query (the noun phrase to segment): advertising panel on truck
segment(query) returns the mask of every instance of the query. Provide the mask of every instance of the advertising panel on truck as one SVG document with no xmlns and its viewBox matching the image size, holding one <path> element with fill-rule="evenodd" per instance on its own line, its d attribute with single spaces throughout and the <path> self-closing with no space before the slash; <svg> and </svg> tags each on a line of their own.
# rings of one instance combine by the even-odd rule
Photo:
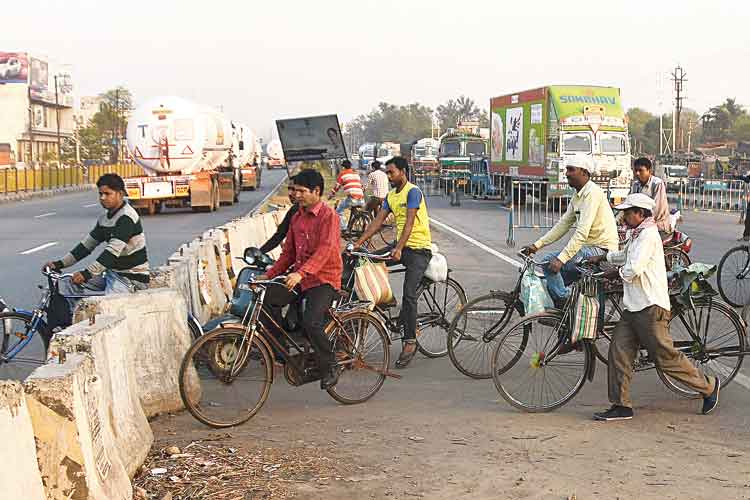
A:
<svg viewBox="0 0 750 500">
<path fill-rule="evenodd" d="M 347 155 L 337 115 L 326 115 L 324 116 L 308 117 L 278 120 L 276 122 L 279 135 L 286 161 L 304 161 L 346 159 Z"/>
</svg>

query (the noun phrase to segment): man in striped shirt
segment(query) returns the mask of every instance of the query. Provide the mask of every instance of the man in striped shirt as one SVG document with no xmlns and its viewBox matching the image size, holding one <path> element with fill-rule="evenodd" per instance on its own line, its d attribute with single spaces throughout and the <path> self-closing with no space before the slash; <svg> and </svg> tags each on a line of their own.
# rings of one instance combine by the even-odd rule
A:
<svg viewBox="0 0 750 500">
<path fill-rule="evenodd" d="M 105 243 L 105 248 L 96 260 L 87 266 L 84 270 L 74 273 L 72 279 L 59 281 L 59 291 L 63 296 L 74 295 L 79 296 L 122 293 L 129 293 L 147 288 L 149 281 L 149 265 L 147 257 L 146 242 L 139 215 L 125 200 L 126 191 L 123 179 L 117 174 L 109 173 L 102 176 L 97 182 L 100 203 L 107 211 L 98 220 L 94 228 L 70 253 L 56 261 L 49 262 L 44 266 L 56 270 L 67 268 L 87 257 L 100 244 Z M 71 313 L 78 299 L 68 299 Z"/>
<path fill-rule="evenodd" d="M 344 219 L 344 211 L 352 206 L 356 206 L 360 207 L 364 206 L 364 192 L 361 180 L 359 174 L 352 169 L 352 163 L 348 160 L 344 160 L 341 165 L 342 169 L 338 176 L 336 185 L 333 188 L 329 196 L 331 199 L 342 186 L 346 197 L 338 206 L 336 210 L 339 217 L 340 225 L 341 230 L 345 230 L 347 225 Z"/>
<path fill-rule="evenodd" d="M 381 165 L 379 161 L 376 160 L 372 162 L 372 171 L 368 176 L 367 189 L 371 191 L 372 195 L 368 201 L 365 208 L 375 216 L 381 207 L 383 202 L 390 190 L 390 184 L 387 175 L 383 169 L 381 169 Z"/>
</svg>

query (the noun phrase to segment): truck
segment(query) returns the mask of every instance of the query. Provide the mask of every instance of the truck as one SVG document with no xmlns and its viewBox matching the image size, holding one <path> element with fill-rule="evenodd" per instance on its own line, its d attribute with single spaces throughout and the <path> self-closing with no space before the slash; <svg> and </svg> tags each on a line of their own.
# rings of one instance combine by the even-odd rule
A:
<svg viewBox="0 0 750 500">
<path fill-rule="evenodd" d="M 678 192 L 689 183 L 688 167 L 684 165 L 662 165 L 663 173 L 663 180 L 665 181 L 668 191 L 673 192 Z"/>
<path fill-rule="evenodd" d="M 411 164 L 415 173 L 432 173 L 439 171 L 438 155 L 440 144 L 439 140 L 431 138 L 424 138 L 415 142 L 411 149 Z"/>
<path fill-rule="evenodd" d="M 253 131 L 245 125 L 233 122 L 233 151 L 236 152 L 234 162 L 240 168 L 241 190 L 255 190 L 259 188 L 261 183 L 261 173 L 258 149 L 257 137 Z"/>
<path fill-rule="evenodd" d="M 280 140 L 274 139 L 269 142 L 267 146 L 266 152 L 267 158 L 267 168 L 270 170 L 276 168 L 285 168 L 286 166 L 283 150 Z"/>
<path fill-rule="evenodd" d="M 583 85 L 553 85 L 490 98 L 490 150 L 489 175 L 503 177 L 505 189 L 503 196 L 510 200 L 513 181 L 544 181 L 531 188 L 540 198 L 569 196 L 571 192 L 565 176 L 566 160 L 573 155 L 587 155 L 600 168 L 600 174 L 593 179 L 608 192 L 611 201 L 617 202 L 628 195 L 632 179 L 632 175 L 628 128 L 619 88 Z M 515 195 L 524 200 L 526 191 L 522 188 L 534 183 L 521 183 Z"/>
<path fill-rule="evenodd" d="M 473 159 L 485 156 L 487 152 L 487 141 L 481 137 L 478 129 L 471 129 L 460 125 L 457 129 L 448 129 L 440 138 L 440 143 L 438 155 L 439 170 L 441 179 L 453 179 L 457 185 L 466 185 L 471 175 L 470 165 Z"/>
<path fill-rule="evenodd" d="M 358 148 L 359 158 L 359 168 L 364 170 L 368 169 L 370 164 L 376 159 L 382 164 L 392 157 L 400 153 L 400 143 L 364 143 Z M 377 156 L 375 156 L 375 149 L 377 146 Z"/>
<path fill-rule="evenodd" d="M 187 100 L 172 95 L 150 99 L 136 109 L 129 121 L 126 134 L 128 154 L 143 170 L 146 175 L 124 178 L 128 198 L 135 209 L 152 215 L 161 211 L 163 207 L 190 207 L 195 211 L 215 211 L 222 204 L 230 205 L 238 201 L 240 189 L 240 173 L 236 160 L 237 152 L 233 151 L 234 131 L 224 114 L 211 108 L 199 106 Z"/>
</svg>

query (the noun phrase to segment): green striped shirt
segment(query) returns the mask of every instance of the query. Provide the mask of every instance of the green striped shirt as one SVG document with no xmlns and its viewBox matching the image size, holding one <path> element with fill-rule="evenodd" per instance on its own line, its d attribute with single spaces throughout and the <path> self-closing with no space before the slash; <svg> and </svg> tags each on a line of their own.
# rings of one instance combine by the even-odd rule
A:
<svg viewBox="0 0 750 500">
<path fill-rule="evenodd" d="M 99 245 L 106 242 L 106 246 L 97 259 L 82 272 L 88 281 L 92 276 L 101 274 L 106 270 L 112 270 L 124 277 L 144 283 L 149 283 L 149 266 L 146 247 L 146 242 L 140 218 L 137 212 L 127 202 L 118 211 L 110 215 L 108 211 L 100 217 L 92 231 L 68 254 L 55 264 L 61 268 L 69 267 L 88 256 Z"/>
</svg>

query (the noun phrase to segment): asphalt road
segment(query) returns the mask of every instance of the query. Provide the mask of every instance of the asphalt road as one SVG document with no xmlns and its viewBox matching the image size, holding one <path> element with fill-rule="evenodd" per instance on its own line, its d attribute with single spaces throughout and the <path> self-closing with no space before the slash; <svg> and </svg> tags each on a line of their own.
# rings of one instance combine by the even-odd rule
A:
<svg viewBox="0 0 750 500">
<path fill-rule="evenodd" d="M 0 248 L 0 295 L 13 307 L 28 309 L 35 306 L 40 295 L 37 285 L 45 283 L 39 271 L 44 262 L 59 258 L 72 248 L 94 225 L 102 210 L 95 191 L 91 191 L 4 205 L 0 206 L 0 233 L 2 237 Z M 247 214 L 271 191 L 286 174 L 283 170 L 264 170 L 260 190 L 241 192 L 240 202 L 231 206 L 222 206 L 218 211 L 211 213 L 194 213 L 189 209 L 166 209 L 161 214 L 143 217 L 143 226 L 146 234 L 149 259 L 152 266 L 163 265 L 166 260 L 181 244 L 189 241 L 206 230 Z M 91 258 L 99 254 L 96 250 Z"/>
</svg>

